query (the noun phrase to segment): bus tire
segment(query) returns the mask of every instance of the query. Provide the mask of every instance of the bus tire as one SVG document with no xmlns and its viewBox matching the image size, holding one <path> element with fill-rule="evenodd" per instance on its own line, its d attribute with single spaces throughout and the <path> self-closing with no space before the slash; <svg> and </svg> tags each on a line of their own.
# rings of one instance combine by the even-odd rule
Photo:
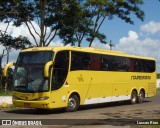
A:
<svg viewBox="0 0 160 128">
<path fill-rule="evenodd" d="M 66 108 L 66 111 L 69 112 L 73 112 L 77 110 L 80 104 L 79 99 L 76 95 L 71 95 L 68 100 L 68 104 Z"/>
<path fill-rule="evenodd" d="M 131 104 L 133 104 L 137 103 L 137 98 L 138 100 L 137 93 L 134 89 L 131 94 L 131 99 L 130 100 Z"/>
<path fill-rule="evenodd" d="M 141 90 L 138 97 L 138 101 L 139 103 L 143 103 L 145 96 L 145 94 L 143 90 Z"/>
</svg>

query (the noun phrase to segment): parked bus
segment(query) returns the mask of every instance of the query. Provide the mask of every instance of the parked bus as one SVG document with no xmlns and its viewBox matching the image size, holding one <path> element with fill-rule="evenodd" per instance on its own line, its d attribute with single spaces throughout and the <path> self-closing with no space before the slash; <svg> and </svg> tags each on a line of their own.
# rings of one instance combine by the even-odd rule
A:
<svg viewBox="0 0 160 128">
<path fill-rule="evenodd" d="M 107 50 L 103 50 L 92 48 L 70 47 L 35 47 L 37 48 L 32 48 L 21 51 L 18 58 L 16 63 L 11 62 L 6 65 L 4 71 L 4 76 L 7 76 L 7 71 L 10 66 L 14 65 L 15 67 L 13 77 L 13 102 L 14 106 L 19 107 L 25 107 L 43 109 L 62 108 L 66 108 L 67 111 L 76 111 L 80 105 L 94 104 L 101 103 L 119 101 L 129 100 L 133 104 L 139 102 L 143 102 L 144 98 L 149 97 L 156 95 L 156 76 L 155 59 L 147 57 L 143 57 L 128 55 L 122 52 L 111 51 Z"/>
</svg>

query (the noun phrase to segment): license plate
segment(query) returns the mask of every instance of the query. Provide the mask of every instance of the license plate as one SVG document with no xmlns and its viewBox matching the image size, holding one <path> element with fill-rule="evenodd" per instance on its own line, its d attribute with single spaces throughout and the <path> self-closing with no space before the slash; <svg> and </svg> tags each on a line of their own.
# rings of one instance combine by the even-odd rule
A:
<svg viewBox="0 0 160 128">
<path fill-rule="evenodd" d="M 29 103 L 24 103 L 24 107 L 28 107 L 26 108 L 31 107 L 31 104 Z"/>
</svg>

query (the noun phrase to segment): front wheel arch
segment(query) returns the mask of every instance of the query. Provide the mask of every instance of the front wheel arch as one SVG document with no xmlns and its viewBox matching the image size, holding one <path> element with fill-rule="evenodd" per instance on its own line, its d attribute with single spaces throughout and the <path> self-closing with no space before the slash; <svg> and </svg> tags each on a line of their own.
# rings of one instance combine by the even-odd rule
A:
<svg viewBox="0 0 160 128">
<path fill-rule="evenodd" d="M 77 110 L 79 108 L 80 104 L 80 97 L 78 93 L 75 92 L 71 94 L 68 99 L 66 108 L 65 108 L 67 112 L 73 112 Z"/>
</svg>

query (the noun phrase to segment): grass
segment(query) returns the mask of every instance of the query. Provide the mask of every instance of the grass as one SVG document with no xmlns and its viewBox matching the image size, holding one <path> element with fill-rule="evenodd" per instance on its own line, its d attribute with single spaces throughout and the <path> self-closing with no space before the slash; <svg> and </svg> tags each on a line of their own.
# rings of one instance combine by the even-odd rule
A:
<svg viewBox="0 0 160 128">
<path fill-rule="evenodd" d="M 1 90 L 0 95 L 1 96 L 12 96 L 12 91 L 9 91 L 3 92 Z"/>
</svg>

